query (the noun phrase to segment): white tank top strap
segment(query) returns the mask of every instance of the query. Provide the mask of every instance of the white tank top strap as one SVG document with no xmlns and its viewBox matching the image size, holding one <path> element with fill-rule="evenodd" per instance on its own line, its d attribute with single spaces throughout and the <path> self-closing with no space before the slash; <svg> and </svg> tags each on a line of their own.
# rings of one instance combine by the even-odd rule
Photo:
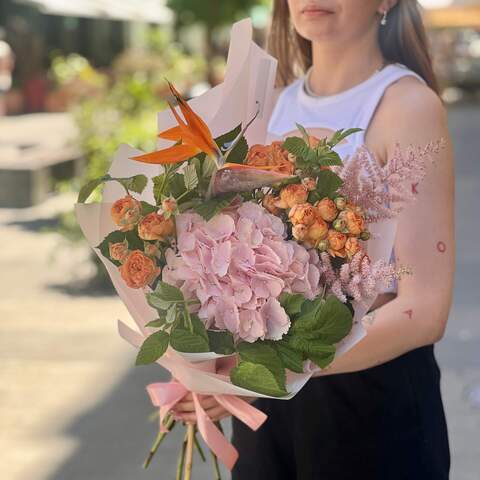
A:
<svg viewBox="0 0 480 480">
<path fill-rule="evenodd" d="M 385 92 L 388 87 L 401 78 L 407 76 L 413 76 L 415 77 L 425 84 L 425 80 L 415 72 L 400 63 L 395 63 L 388 65 L 378 72 L 376 76 L 377 80 L 368 91 L 364 91 L 364 103 L 362 107 L 362 111 L 358 123 L 358 127 L 363 129 L 358 138 L 357 143 L 363 143 L 364 139 L 365 133 Z"/>
</svg>

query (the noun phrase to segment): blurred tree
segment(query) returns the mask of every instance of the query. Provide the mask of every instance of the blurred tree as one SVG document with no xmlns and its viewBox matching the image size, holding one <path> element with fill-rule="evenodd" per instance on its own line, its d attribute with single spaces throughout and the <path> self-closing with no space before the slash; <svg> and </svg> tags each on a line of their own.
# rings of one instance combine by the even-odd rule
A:
<svg viewBox="0 0 480 480">
<path fill-rule="evenodd" d="M 205 32 L 205 56 L 207 63 L 207 79 L 210 84 L 214 84 L 214 75 L 212 61 L 215 54 L 214 34 L 218 28 L 228 25 L 245 16 L 249 15 L 252 7 L 266 4 L 266 0 L 217 0 L 213 1 L 185 0 L 168 0 L 167 4 L 169 8 L 176 12 L 176 28 L 178 29 L 184 26 L 197 23 L 203 25 Z"/>
</svg>

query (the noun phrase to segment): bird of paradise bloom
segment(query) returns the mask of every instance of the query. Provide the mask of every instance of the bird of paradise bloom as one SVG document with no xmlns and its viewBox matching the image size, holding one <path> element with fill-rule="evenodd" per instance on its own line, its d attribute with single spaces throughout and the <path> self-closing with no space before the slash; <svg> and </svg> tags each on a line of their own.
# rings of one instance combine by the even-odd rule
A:
<svg viewBox="0 0 480 480">
<path fill-rule="evenodd" d="M 226 163 L 229 154 L 258 114 L 258 110 L 254 117 L 252 118 L 225 152 L 222 152 L 216 143 L 207 125 L 191 108 L 171 83 L 167 80 L 170 90 L 177 101 L 185 120 L 182 119 L 170 102 L 168 102 L 171 110 L 177 121 L 178 125 L 159 133 L 159 137 L 175 141 L 173 146 L 157 151 L 132 157 L 136 161 L 152 164 L 173 164 L 187 160 L 200 152 L 204 152 L 215 160 L 217 170 L 213 173 L 208 191 L 207 198 L 211 195 L 234 191 L 244 191 L 271 185 L 292 177 L 272 171 L 272 166 L 262 165 L 253 166 L 233 163 Z"/>
<path fill-rule="evenodd" d="M 172 83 L 167 80 L 171 92 L 177 101 L 184 118 L 183 120 L 172 104 L 168 102 L 170 108 L 178 123 L 177 125 L 159 133 L 158 136 L 162 138 L 175 141 L 175 145 L 157 151 L 132 157 L 133 160 L 145 163 L 154 164 L 172 164 L 181 162 L 186 160 L 201 152 L 205 153 L 213 158 L 218 166 L 224 162 L 219 160 L 223 158 L 222 152 L 216 143 L 206 123 L 192 109 L 175 88 Z"/>
</svg>

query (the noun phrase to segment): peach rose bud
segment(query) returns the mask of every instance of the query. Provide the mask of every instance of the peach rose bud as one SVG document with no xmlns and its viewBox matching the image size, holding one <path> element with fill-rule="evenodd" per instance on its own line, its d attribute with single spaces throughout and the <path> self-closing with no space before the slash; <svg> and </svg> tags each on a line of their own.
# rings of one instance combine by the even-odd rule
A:
<svg viewBox="0 0 480 480">
<path fill-rule="evenodd" d="M 278 207 L 284 209 L 288 209 L 298 204 L 302 204 L 306 202 L 308 197 L 308 190 L 304 185 L 300 184 L 290 184 L 283 188 L 280 192 L 279 200 L 274 204 Z"/>
<path fill-rule="evenodd" d="M 145 287 L 155 280 L 160 273 L 160 269 L 152 258 L 149 257 L 139 250 L 133 250 L 128 256 L 124 263 L 119 268 L 120 274 L 128 286 L 136 289 Z"/>
<path fill-rule="evenodd" d="M 115 201 L 111 208 L 111 216 L 116 225 L 118 225 L 120 231 L 127 231 L 132 230 L 139 221 L 141 217 L 141 203 L 130 195 L 128 195 Z"/>
<path fill-rule="evenodd" d="M 302 224 L 308 226 L 312 224 L 315 220 L 317 216 L 317 213 L 315 209 L 312 205 L 308 203 L 300 204 L 292 206 L 289 212 L 289 218 L 293 225 Z"/>
<path fill-rule="evenodd" d="M 348 257 L 348 258 L 352 258 L 357 252 L 361 250 L 361 246 L 357 237 L 348 237 L 345 243 L 345 250 Z"/>
<path fill-rule="evenodd" d="M 138 226 L 138 233 L 140 238 L 144 240 L 162 240 L 172 235 L 175 231 L 175 227 L 172 219 L 170 218 L 166 219 L 164 215 L 157 213 L 150 213 L 142 219 Z"/>
<path fill-rule="evenodd" d="M 332 225 L 334 229 L 340 232 L 346 233 L 347 232 L 346 221 L 343 217 L 342 219 L 340 216 L 338 218 L 334 220 Z"/>
<path fill-rule="evenodd" d="M 371 235 L 369 231 L 365 230 L 360 233 L 359 238 L 364 241 L 366 241 L 370 239 Z"/>
<path fill-rule="evenodd" d="M 327 237 L 330 249 L 336 251 L 343 249 L 347 240 L 347 236 L 344 234 L 338 231 L 331 229 L 327 231 L 329 232 Z"/>
<path fill-rule="evenodd" d="M 170 197 L 165 199 L 162 202 L 162 207 L 163 211 L 172 214 L 176 213 L 177 209 L 177 202 L 175 198 Z"/>
<path fill-rule="evenodd" d="M 270 194 L 266 194 L 263 198 L 262 200 L 262 204 L 265 209 L 270 213 L 274 215 L 276 215 L 280 214 L 281 210 L 275 204 L 278 200 L 277 198 Z"/>
<path fill-rule="evenodd" d="M 326 221 L 331 222 L 337 217 L 338 211 L 334 202 L 334 201 L 327 197 L 325 197 L 317 203 L 316 206 L 319 212 L 321 217 Z"/>
<path fill-rule="evenodd" d="M 334 202 L 338 210 L 344 210 L 346 207 L 347 203 L 345 197 L 341 196 L 338 196 L 334 198 Z"/>
<path fill-rule="evenodd" d="M 109 242 L 109 255 L 111 259 L 123 263 L 127 257 L 129 253 L 128 244 L 125 240 L 124 242 L 119 242 L 115 243 Z"/>
<path fill-rule="evenodd" d="M 348 230 L 351 234 L 355 235 L 359 235 L 365 228 L 364 221 L 363 217 L 354 211 L 350 210 L 346 210 L 345 219 Z"/>
<path fill-rule="evenodd" d="M 317 217 L 312 225 L 308 226 L 308 231 L 307 238 L 310 244 L 316 245 L 319 241 L 324 239 L 327 235 L 329 230 L 328 225 L 321 217 Z"/>
<path fill-rule="evenodd" d="M 325 239 L 321 240 L 320 240 L 317 245 L 317 249 L 322 252 L 327 250 L 329 246 L 328 241 Z"/>
<path fill-rule="evenodd" d="M 146 255 L 153 257 L 159 258 L 161 255 L 161 253 L 158 247 L 154 244 L 145 242 L 144 249 Z"/>
<path fill-rule="evenodd" d="M 298 224 L 293 226 L 292 230 L 292 234 L 295 239 L 299 241 L 303 241 L 306 237 L 308 230 L 308 229 L 305 225 L 301 224 Z"/>
<path fill-rule="evenodd" d="M 312 191 L 316 189 L 317 184 L 316 179 L 309 177 L 307 177 L 302 179 L 302 184 L 306 187 L 308 191 Z"/>
</svg>

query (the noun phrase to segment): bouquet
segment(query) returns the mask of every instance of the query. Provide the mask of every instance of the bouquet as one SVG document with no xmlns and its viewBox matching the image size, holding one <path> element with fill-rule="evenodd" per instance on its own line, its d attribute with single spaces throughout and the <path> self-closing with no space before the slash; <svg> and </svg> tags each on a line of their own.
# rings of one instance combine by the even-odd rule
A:
<svg viewBox="0 0 480 480">
<path fill-rule="evenodd" d="M 364 336 L 361 320 L 382 287 L 409 272 L 408 268 L 387 263 L 395 231 L 395 218 L 412 195 L 406 185 L 423 179 L 426 160 L 439 146 L 432 143 L 420 151 L 411 149 L 405 156 L 400 149 L 386 167 L 381 168 L 364 147 L 345 163 L 333 148 L 358 129 L 339 130 L 329 138 L 313 138 L 302 125 L 296 124 L 301 135 L 270 141 L 258 129 L 262 106 L 257 99 L 253 116 L 216 136 L 200 114 L 182 96 L 171 82 L 167 82 L 176 106 L 169 102 L 172 117 L 158 135 L 168 145 L 150 153 L 136 152 L 122 146 L 109 174 L 86 184 L 79 193 L 76 215 L 88 239 L 102 259 L 119 294 L 141 331 L 137 333 L 120 322 L 120 334 L 138 348 L 137 366 L 157 362 L 173 374 L 172 382 L 148 385 L 147 389 L 154 405 L 159 407 L 160 429 L 144 466 L 148 465 L 168 431 L 176 425 L 170 410 L 185 394 L 192 391 L 198 424 L 188 425 L 179 458 L 177 478 L 191 476 L 194 447 L 205 458 L 197 437 L 197 429 L 211 450 L 216 475 L 219 479 L 218 458 L 231 470 L 238 454 L 222 433 L 220 423 L 213 423 L 200 406 L 199 395 L 215 395 L 217 402 L 255 430 L 267 419 L 265 415 L 240 397 L 292 398 L 316 370 L 325 368 Z M 85 205 L 91 193 L 101 184 L 108 184 L 103 194 L 113 201 Z M 252 63 L 260 55 L 256 49 L 245 61 Z M 259 143 L 248 143 L 250 131 L 256 131 L 250 138 L 263 138 Z M 125 176 L 114 173 L 118 172 L 143 172 Z M 246 28 L 243 21 L 237 29 Z"/>
</svg>

